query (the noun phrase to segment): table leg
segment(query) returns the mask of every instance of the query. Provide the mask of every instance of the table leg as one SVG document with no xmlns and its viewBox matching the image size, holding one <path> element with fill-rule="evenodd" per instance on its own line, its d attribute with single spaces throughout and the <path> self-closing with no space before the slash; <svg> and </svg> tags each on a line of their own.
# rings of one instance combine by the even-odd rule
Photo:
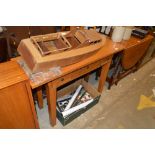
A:
<svg viewBox="0 0 155 155">
<path fill-rule="evenodd" d="M 43 100 L 42 87 L 38 87 L 37 90 L 37 95 L 38 105 L 41 110 L 43 107 Z"/>
<path fill-rule="evenodd" d="M 107 75 L 107 73 L 108 73 L 111 62 L 110 60 L 109 62 L 103 65 L 101 69 L 101 72 L 99 80 L 98 91 L 101 93 L 103 89 Z"/>
<path fill-rule="evenodd" d="M 87 83 L 89 81 L 89 73 L 85 75 L 84 79 Z"/>
<path fill-rule="evenodd" d="M 52 126 L 56 125 L 56 88 L 57 87 L 53 86 L 52 81 L 50 84 L 49 82 L 46 86 L 47 98 L 48 106 L 49 116 L 50 122 Z"/>
</svg>

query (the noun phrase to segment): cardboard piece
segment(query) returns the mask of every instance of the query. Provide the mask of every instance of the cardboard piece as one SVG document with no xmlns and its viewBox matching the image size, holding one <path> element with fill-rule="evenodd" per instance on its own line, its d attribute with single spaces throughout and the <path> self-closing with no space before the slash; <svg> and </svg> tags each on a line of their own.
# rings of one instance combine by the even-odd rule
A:
<svg viewBox="0 0 155 155">
<path fill-rule="evenodd" d="M 140 96 L 140 101 L 138 105 L 137 110 L 142 110 L 146 108 L 148 108 L 155 107 L 155 101 L 153 101 L 151 100 L 152 96 L 148 97 L 147 97 L 143 95 Z"/>
</svg>

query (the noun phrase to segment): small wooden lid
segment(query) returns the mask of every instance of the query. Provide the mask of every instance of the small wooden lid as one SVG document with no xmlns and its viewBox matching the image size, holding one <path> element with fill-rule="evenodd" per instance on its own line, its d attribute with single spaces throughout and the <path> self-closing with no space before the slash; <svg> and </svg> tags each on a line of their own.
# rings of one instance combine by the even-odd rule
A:
<svg viewBox="0 0 155 155">
<path fill-rule="evenodd" d="M 20 82 L 26 80 L 28 80 L 28 77 L 27 76 L 18 63 L 14 61 L 7 61 L 9 62 L 1 63 L 0 64 L 0 89 L 7 87 Z"/>
</svg>

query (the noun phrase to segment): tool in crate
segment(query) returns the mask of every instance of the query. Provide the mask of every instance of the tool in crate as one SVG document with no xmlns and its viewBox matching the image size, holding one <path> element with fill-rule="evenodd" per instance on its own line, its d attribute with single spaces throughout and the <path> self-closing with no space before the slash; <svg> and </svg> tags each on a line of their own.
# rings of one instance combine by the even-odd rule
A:
<svg viewBox="0 0 155 155">
<path fill-rule="evenodd" d="M 74 112 L 86 107 L 86 106 L 92 102 L 93 102 L 93 99 L 90 94 L 86 91 L 82 85 L 80 85 L 74 92 L 70 94 L 58 99 L 57 102 L 58 108 L 61 113 L 62 113 L 63 117 L 65 117 L 73 113 Z"/>
</svg>

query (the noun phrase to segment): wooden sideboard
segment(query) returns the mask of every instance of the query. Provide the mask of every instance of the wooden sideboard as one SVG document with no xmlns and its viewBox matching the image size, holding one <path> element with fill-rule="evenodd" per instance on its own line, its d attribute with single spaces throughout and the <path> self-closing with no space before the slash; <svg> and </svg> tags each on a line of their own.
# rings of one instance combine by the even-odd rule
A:
<svg viewBox="0 0 155 155">
<path fill-rule="evenodd" d="M 39 123 L 38 125 L 37 117 L 33 100 L 30 85 L 28 79 L 28 78 L 24 72 L 17 63 L 12 61 L 7 61 L 9 62 L 1 63 L 0 66 L 0 128 L 28 128 L 39 128 Z"/>
</svg>

